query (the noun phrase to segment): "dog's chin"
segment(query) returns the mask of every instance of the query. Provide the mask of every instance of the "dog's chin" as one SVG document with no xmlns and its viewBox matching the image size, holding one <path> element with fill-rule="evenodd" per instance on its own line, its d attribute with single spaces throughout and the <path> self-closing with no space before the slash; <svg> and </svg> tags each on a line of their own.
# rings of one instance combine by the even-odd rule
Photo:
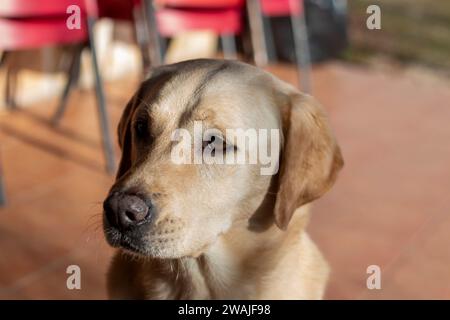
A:
<svg viewBox="0 0 450 320">
<path fill-rule="evenodd" d="M 112 247 L 121 249 L 124 253 L 143 258 L 175 259 L 189 256 L 179 252 L 176 249 L 166 245 L 155 245 L 155 240 L 147 240 L 139 236 L 134 236 L 123 233 L 116 229 L 111 227 L 105 227 L 104 231 L 106 240 Z"/>
</svg>

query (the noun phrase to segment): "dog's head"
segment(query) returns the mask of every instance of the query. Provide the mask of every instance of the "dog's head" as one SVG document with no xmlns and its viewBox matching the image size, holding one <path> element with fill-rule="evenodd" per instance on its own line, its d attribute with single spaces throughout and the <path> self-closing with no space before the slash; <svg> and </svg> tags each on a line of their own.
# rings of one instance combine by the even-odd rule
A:
<svg viewBox="0 0 450 320">
<path fill-rule="evenodd" d="M 195 60 L 157 68 L 128 103 L 119 124 L 118 131 L 122 155 L 116 179 L 104 204 L 104 229 L 108 243 L 142 255 L 163 258 L 173 258 L 198 255 L 238 220 L 250 220 L 268 195 L 273 198 L 271 221 L 282 229 L 286 228 L 295 209 L 319 197 L 330 188 L 343 164 L 340 152 L 321 107 L 309 96 L 303 95 L 292 87 L 267 73 L 251 66 L 237 62 L 208 60 Z M 261 151 L 262 145 L 269 154 L 274 163 L 268 164 Z M 270 166 L 273 175 L 262 173 Z M 246 136 L 239 141 L 239 132 Z M 250 143 L 255 136 L 258 141 Z M 243 162 L 236 159 L 248 159 Z"/>
</svg>

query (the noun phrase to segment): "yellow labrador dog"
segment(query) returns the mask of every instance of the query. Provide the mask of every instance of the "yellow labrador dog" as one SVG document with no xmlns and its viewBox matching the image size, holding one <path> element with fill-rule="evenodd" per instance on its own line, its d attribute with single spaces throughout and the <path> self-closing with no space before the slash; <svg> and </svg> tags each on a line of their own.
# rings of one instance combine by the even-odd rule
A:
<svg viewBox="0 0 450 320">
<path fill-rule="evenodd" d="M 150 78 L 143 83 L 126 107 L 118 128 L 122 156 L 116 180 L 104 204 L 104 231 L 108 242 L 119 249 L 112 262 L 108 275 L 108 289 L 110 297 L 116 299 L 318 299 L 323 297 L 328 274 L 328 267 L 321 254 L 305 231 L 308 210 L 306 204 L 320 197 L 332 186 L 343 163 L 339 148 L 329 127 L 324 111 L 314 99 L 262 70 L 240 62 L 200 59 L 169 65 L 155 69 Z M 174 139 L 174 132 L 181 128 L 192 135 L 194 148 L 188 143 L 188 156 L 212 147 L 228 156 L 254 152 L 255 145 L 244 148 L 234 145 L 225 136 L 225 129 L 278 130 L 280 147 L 275 155 L 278 171 L 271 175 L 261 173 L 262 163 L 223 163 L 208 161 L 181 164 L 173 161 L 173 150 L 184 142 Z M 194 132 L 195 123 L 200 121 L 205 128 L 215 128 L 216 134 L 206 139 Z M 266 142 L 275 145 L 272 135 L 265 135 Z"/>
</svg>

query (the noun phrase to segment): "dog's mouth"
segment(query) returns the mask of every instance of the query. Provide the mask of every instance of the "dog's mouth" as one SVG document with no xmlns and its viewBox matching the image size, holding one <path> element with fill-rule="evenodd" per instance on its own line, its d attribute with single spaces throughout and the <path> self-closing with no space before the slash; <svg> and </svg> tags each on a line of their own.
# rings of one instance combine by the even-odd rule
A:
<svg viewBox="0 0 450 320">
<path fill-rule="evenodd" d="M 143 226 L 139 229 L 133 230 L 121 230 L 111 225 L 106 221 L 104 221 L 104 234 L 108 244 L 113 247 L 122 249 L 126 252 L 143 257 L 152 257 L 165 258 L 173 255 L 172 251 L 173 249 L 174 239 L 170 239 L 170 240 L 163 236 L 155 237 L 148 237 L 148 229 Z"/>
<path fill-rule="evenodd" d="M 105 237 L 109 245 L 116 248 L 122 248 L 133 253 L 141 254 L 142 255 L 146 255 L 146 246 L 142 238 L 142 232 L 124 232 L 114 227 L 109 225 L 108 221 L 104 221 L 104 231 Z"/>
<path fill-rule="evenodd" d="M 121 242 L 120 247 L 130 253 L 139 255 L 143 256 L 147 256 L 149 254 L 140 246 L 138 246 L 131 241 L 130 241 L 125 237 Z"/>
</svg>

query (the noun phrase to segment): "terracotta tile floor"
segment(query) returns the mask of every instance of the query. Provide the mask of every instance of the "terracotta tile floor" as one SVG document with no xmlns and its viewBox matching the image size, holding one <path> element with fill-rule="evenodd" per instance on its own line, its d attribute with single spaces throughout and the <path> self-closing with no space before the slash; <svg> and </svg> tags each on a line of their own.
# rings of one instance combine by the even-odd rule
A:
<svg viewBox="0 0 450 320">
<path fill-rule="evenodd" d="M 448 83 L 415 77 L 399 72 L 376 71 L 338 63 L 329 63 L 314 68 L 314 94 L 326 107 L 344 154 L 346 165 L 334 189 L 316 203 L 309 230 L 331 265 L 332 273 L 326 297 L 332 299 L 450 298 L 450 204 L 448 200 L 450 187 L 450 87 Z M 48 299 L 105 298 L 105 273 L 112 250 L 104 243 L 100 224 L 101 202 L 112 180 L 102 169 L 103 164 L 93 95 L 78 91 L 72 96 L 67 114 L 59 128 L 53 129 L 46 121 L 54 110 L 55 100 L 0 117 L 0 137 L 9 201 L 8 207 L 0 209 L 0 299 Z M 137 85 L 136 80 L 129 79 L 107 85 L 108 99 L 114 129 L 125 103 Z M 66 267 L 72 264 L 80 265 L 82 272 L 82 290 L 66 289 Z M 368 290 L 366 286 L 368 265 L 379 265 L 382 272 L 382 290 Z M 268 68 L 285 80 L 295 82 L 295 73 L 289 65 Z"/>
</svg>

